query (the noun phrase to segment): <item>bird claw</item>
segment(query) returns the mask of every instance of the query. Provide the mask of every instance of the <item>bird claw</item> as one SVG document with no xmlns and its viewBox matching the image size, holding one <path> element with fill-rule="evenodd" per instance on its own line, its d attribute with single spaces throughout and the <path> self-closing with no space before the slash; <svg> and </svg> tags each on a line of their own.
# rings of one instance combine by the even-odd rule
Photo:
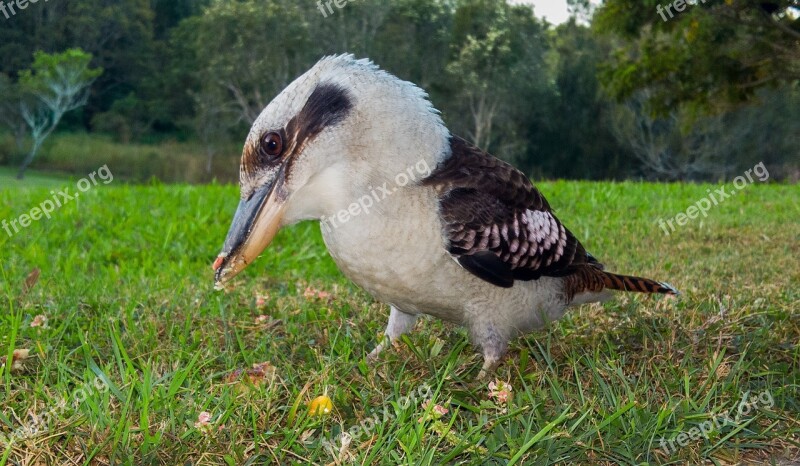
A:
<svg viewBox="0 0 800 466">
<path fill-rule="evenodd" d="M 371 352 L 367 355 L 365 359 L 367 364 L 372 365 L 374 365 L 378 360 L 379 355 L 380 351 L 376 351 L 379 349 L 377 348 Z"/>
<path fill-rule="evenodd" d="M 386 348 L 391 342 L 390 337 L 384 336 L 381 340 L 379 344 L 367 355 L 366 360 L 368 364 L 373 364 L 377 362 L 379 356 Z"/>
<path fill-rule="evenodd" d="M 484 357 L 484 363 L 477 377 L 478 380 L 486 380 L 490 378 L 494 373 L 496 369 L 499 365 L 502 359 L 498 358 L 488 358 Z"/>
</svg>

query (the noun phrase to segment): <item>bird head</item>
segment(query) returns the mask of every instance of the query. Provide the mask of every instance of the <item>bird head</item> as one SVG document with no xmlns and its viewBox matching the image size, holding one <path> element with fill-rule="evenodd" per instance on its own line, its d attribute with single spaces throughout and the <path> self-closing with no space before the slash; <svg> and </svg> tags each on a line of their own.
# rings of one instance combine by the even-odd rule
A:
<svg viewBox="0 0 800 466">
<path fill-rule="evenodd" d="M 425 93 L 415 86 L 382 71 L 368 60 L 356 60 L 351 54 L 324 58 L 280 93 L 262 112 L 253 124 L 244 146 L 240 168 L 240 200 L 221 252 L 214 263 L 216 286 L 219 288 L 253 262 L 270 243 L 281 227 L 306 219 L 318 219 L 346 207 L 371 185 L 376 186 L 400 173 L 411 163 L 423 159 L 431 168 L 438 163 L 447 149 L 449 134 Z"/>
</svg>

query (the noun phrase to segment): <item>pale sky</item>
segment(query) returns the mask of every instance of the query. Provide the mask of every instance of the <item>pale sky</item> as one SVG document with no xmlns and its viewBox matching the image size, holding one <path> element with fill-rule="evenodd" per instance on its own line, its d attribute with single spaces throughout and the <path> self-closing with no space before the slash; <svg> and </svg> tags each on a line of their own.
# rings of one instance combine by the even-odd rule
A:
<svg viewBox="0 0 800 466">
<path fill-rule="evenodd" d="M 540 18 L 545 17 L 551 24 L 559 24 L 565 22 L 569 18 L 568 13 L 566 0 L 516 0 L 512 3 L 522 3 L 533 4 L 535 15 Z"/>
<path fill-rule="evenodd" d="M 565 0 L 510 0 L 511 3 L 522 4 L 529 4 L 534 6 L 535 15 L 539 18 L 546 18 L 549 23 L 557 25 L 567 21 L 569 19 L 567 1 Z M 592 0 L 591 2 L 595 8 L 600 4 L 600 0 Z"/>
</svg>

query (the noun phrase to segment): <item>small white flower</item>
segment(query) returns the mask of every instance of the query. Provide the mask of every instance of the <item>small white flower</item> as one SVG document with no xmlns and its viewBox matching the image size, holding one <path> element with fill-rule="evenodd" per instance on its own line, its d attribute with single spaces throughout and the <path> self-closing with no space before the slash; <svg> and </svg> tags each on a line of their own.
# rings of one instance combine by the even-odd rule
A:
<svg viewBox="0 0 800 466">
<path fill-rule="evenodd" d="M 35 317 L 30 324 L 30 327 L 36 327 L 47 328 L 48 319 L 45 315 L 41 314 L 36 316 Z"/>
<path fill-rule="evenodd" d="M 489 395 L 490 398 L 494 398 L 498 402 L 502 404 L 507 403 L 513 389 L 509 383 L 497 379 L 493 382 L 490 382 L 488 386 L 490 392 Z"/>
</svg>

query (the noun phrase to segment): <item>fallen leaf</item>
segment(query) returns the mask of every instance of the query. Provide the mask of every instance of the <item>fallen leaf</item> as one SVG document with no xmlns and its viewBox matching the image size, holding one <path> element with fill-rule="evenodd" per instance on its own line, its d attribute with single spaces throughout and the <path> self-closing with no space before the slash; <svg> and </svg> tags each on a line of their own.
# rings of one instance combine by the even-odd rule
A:
<svg viewBox="0 0 800 466">
<path fill-rule="evenodd" d="M 229 383 L 247 380 L 253 385 L 257 386 L 263 384 L 268 376 L 274 375 L 275 371 L 275 367 L 268 362 L 254 363 L 251 369 L 238 369 L 229 374 L 226 380 Z"/>
<path fill-rule="evenodd" d="M 30 350 L 26 349 L 18 349 L 13 351 L 12 356 L 12 361 L 11 370 L 22 370 L 22 361 L 26 360 L 29 356 Z M 7 356 L 0 357 L 0 367 L 4 367 L 6 364 L 7 358 Z"/>
<path fill-rule="evenodd" d="M 25 280 L 23 288 L 23 294 L 27 294 L 37 283 L 40 276 L 40 268 L 34 268 L 28 275 Z"/>
</svg>

